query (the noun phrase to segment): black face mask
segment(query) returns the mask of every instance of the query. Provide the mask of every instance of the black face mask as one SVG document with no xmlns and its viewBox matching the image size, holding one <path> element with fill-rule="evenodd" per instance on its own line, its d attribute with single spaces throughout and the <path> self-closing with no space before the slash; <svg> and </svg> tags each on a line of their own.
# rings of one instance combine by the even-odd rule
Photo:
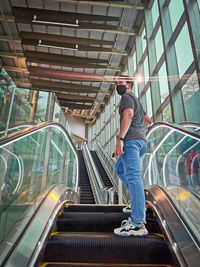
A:
<svg viewBox="0 0 200 267">
<path fill-rule="evenodd" d="M 118 94 L 121 95 L 123 95 L 126 91 L 126 86 L 124 85 L 117 85 L 116 89 Z"/>
</svg>

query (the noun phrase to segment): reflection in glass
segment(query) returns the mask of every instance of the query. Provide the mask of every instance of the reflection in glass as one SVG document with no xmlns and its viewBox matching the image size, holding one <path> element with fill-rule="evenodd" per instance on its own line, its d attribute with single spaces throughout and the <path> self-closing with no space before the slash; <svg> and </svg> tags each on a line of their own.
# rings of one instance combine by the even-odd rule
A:
<svg viewBox="0 0 200 267">
<path fill-rule="evenodd" d="M 163 117 L 163 121 L 170 122 L 172 122 L 171 111 L 171 107 L 170 102 L 164 109 L 162 112 Z"/>
<path fill-rule="evenodd" d="M 186 116 L 187 121 L 193 121 L 200 122 L 200 115 L 199 117 L 200 111 L 200 100 L 199 102 L 200 96 L 200 92 L 199 88 L 198 79 L 196 71 L 189 77 L 189 78 L 183 86 L 182 89 L 182 93 L 184 104 Z"/>
<path fill-rule="evenodd" d="M 198 133 L 200 132 L 199 128 L 194 129 L 190 128 L 190 133 L 186 134 L 180 130 L 173 129 L 165 125 L 158 125 L 151 133 L 148 137 L 148 143 L 147 152 L 144 156 L 142 162 L 142 174 L 145 187 L 155 184 L 162 187 L 178 210 L 179 214 L 183 217 L 197 238 L 200 240 L 200 203 L 197 195 L 200 196 L 200 134 L 199 134 L 199 138 L 192 136 L 193 132 Z"/>
<path fill-rule="evenodd" d="M 169 94 L 168 83 L 167 77 L 166 66 L 165 62 L 164 62 L 158 73 L 159 79 L 160 92 L 161 102 L 162 103 L 166 98 Z"/>
<path fill-rule="evenodd" d="M 63 184 L 68 187 L 75 190 L 77 189 L 77 180 L 78 168 L 77 157 L 74 149 L 71 145 L 61 129 L 56 126 L 51 126 L 32 133 L 28 136 L 18 139 L 11 143 L 0 147 L 0 163 L 1 175 L 0 184 L 1 188 L 0 195 L 0 204 L 1 208 L 0 213 L 0 243 L 6 237 L 19 219 L 23 221 L 23 213 L 31 208 L 32 212 L 30 217 L 42 199 L 42 197 L 38 203 L 38 197 L 44 194 L 53 184 Z"/>
<path fill-rule="evenodd" d="M 149 87 L 146 93 L 146 97 L 147 109 L 147 113 L 150 118 L 152 117 L 152 107 L 151 94 L 150 89 Z"/>
</svg>

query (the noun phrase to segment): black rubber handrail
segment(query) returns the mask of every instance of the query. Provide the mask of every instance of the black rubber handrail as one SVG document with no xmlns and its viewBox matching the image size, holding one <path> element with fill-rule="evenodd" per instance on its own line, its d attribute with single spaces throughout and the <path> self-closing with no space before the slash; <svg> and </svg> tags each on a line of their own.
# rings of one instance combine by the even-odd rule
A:
<svg viewBox="0 0 200 267">
<path fill-rule="evenodd" d="M 177 124 L 173 124 L 166 122 L 161 121 L 157 122 L 150 127 L 147 134 L 149 136 L 153 131 L 154 130 L 159 126 L 162 126 L 177 130 L 178 131 L 179 131 L 194 137 L 198 139 L 200 139 L 200 132 L 199 134 L 193 131 L 191 131 L 185 128 L 184 127 Z"/>
</svg>

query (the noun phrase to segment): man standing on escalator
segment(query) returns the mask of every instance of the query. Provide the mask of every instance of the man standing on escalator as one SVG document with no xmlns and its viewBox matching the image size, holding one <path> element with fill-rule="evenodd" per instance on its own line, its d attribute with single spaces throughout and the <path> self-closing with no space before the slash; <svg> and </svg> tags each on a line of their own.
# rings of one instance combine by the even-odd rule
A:
<svg viewBox="0 0 200 267">
<path fill-rule="evenodd" d="M 137 236 L 143 236 L 148 234 L 144 224 L 146 223 L 145 206 L 145 200 L 143 183 L 140 174 L 140 158 L 146 151 L 147 146 L 146 137 L 146 131 L 151 123 L 150 119 L 144 111 L 141 103 L 131 90 L 134 82 L 130 77 L 124 75 L 116 78 L 116 89 L 121 98 L 119 106 L 120 124 L 120 131 L 117 137 L 117 141 L 115 153 L 115 157 L 117 160 L 115 167 L 116 174 L 121 180 L 128 191 L 130 196 L 130 205 L 123 209 L 123 211 L 131 215 L 128 220 L 124 220 L 119 228 L 114 229 L 115 234 L 123 236 L 128 236 L 132 235 Z"/>
</svg>

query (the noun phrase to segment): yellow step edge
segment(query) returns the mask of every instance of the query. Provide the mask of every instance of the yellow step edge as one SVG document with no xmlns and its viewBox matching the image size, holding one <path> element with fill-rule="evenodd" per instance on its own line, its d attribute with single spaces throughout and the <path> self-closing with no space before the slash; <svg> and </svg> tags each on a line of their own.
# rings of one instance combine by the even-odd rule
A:
<svg viewBox="0 0 200 267">
<path fill-rule="evenodd" d="M 50 234 L 49 239 L 53 236 L 59 234 L 67 234 L 65 235 L 70 234 L 76 234 L 91 235 L 98 235 L 100 233 L 103 235 L 104 233 L 101 232 L 62 232 L 62 231 L 60 232 L 54 232 Z M 157 236 L 163 239 L 164 240 L 166 240 L 164 235 L 159 233 L 149 233 L 149 235 L 153 236 Z M 115 236 L 113 232 L 112 234 Z M 104 234 L 107 234 L 107 231 L 106 233 Z"/>
<path fill-rule="evenodd" d="M 172 265 L 166 264 L 120 264 L 104 263 L 82 263 L 66 262 L 46 262 L 39 266 L 42 267 L 47 267 L 49 263 L 50 264 L 65 265 L 72 265 L 89 266 L 97 266 L 95 265 L 104 266 L 112 266 L 110 267 L 119 266 L 125 267 L 128 266 L 134 266 L 141 267 L 139 266 L 146 267 L 172 267 Z"/>
</svg>

